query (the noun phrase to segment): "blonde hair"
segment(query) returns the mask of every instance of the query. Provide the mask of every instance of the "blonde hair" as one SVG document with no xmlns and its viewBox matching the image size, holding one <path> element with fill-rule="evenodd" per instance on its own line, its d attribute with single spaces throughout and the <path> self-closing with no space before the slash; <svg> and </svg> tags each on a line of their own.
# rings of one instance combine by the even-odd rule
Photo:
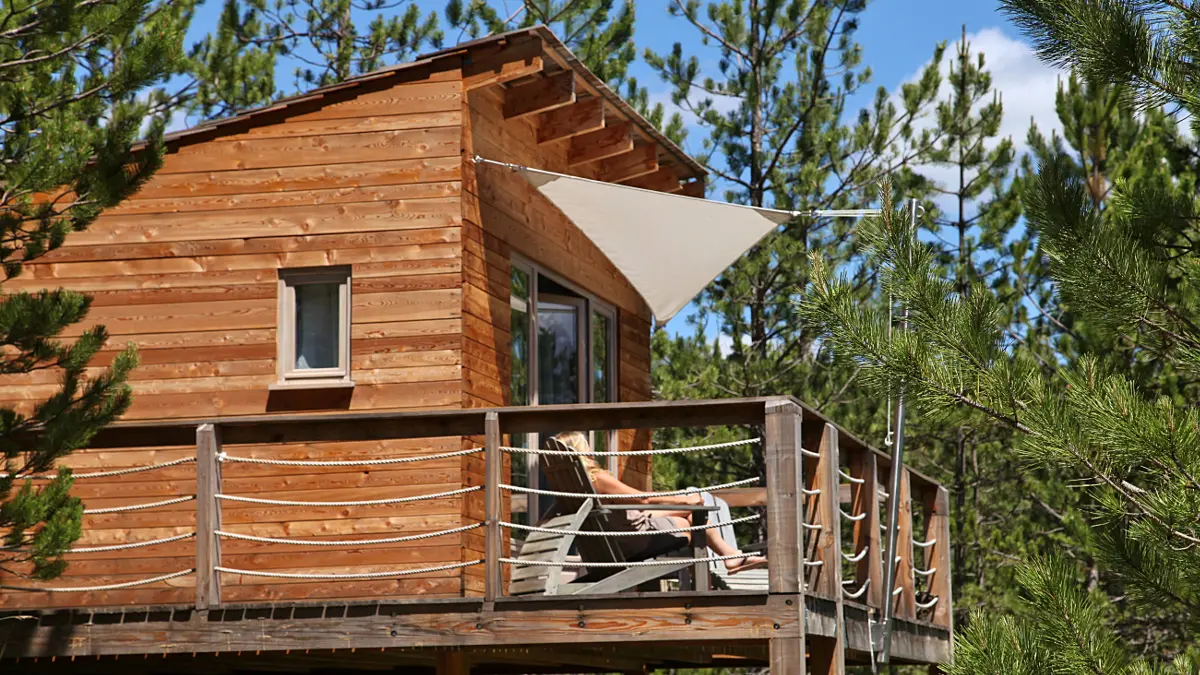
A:
<svg viewBox="0 0 1200 675">
<path fill-rule="evenodd" d="M 558 433 L 553 438 L 577 453 L 591 453 L 592 451 L 587 435 L 581 432 L 575 431 Z M 584 466 L 589 478 L 594 478 L 595 475 L 604 470 L 596 461 L 593 457 L 588 454 L 581 454 L 580 459 Z"/>
</svg>

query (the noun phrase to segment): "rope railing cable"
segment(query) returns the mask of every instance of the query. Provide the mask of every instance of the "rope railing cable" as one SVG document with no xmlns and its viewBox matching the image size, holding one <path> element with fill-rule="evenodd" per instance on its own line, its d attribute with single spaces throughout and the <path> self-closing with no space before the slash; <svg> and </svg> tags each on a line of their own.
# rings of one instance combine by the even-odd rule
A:
<svg viewBox="0 0 1200 675">
<path fill-rule="evenodd" d="M 422 540 L 469 531 L 482 527 L 484 523 L 477 523 L 471 525 L 439 531 L 395 537 L 372 539 L 350 540 L 312 540 L 263 537 L 217 530 L 215 534 L 222 537 L 233 539 L 263 543 L 316 546 L 338 546 L 377 545 Z"/>
<path fill-rule="evenodd" d="M 195 495 L 191 495 L 182 497 L 154 502 L 115 507 L 91 509 L 84 509 L 82 514 L 93 515 L 117 513 L 147 509 L 181 503 L 194 500 Z"/>
<path fill-rule="evenodd" d="M 838 472 L 840 476 L 855 484 L 863 484 L 866 482 L 865 478 L 857 478 L 853 476 L 846 472 L 839 469 Z"/>
<path fill-rule="evenodd" d="M 801 454 L 808 457 L 817 458 L 821 457 L 819 452 L 809 450 L 802 447 L 800 449 Z"/>
<path fill-rule="evenodd" d="M 126 475 L 179 465 L 196 461 L 196 457 L 186 457 L 166 462 L 114 470 L 85 473 L 72 473 L 72 479 L 76 480 L 83 479 L 111 477 Z M 35 480 L 54 480 L 58 475 L 42 474 L 37 474 L 19 478 L 27 478 Z M 0 478 L 10 477 L 8 473 L 0 472 Z"/>
<path fill-rule="evenodd" d="M 193 573 L 195 569 L 187 569 L 150 578 L 121 583 L 82 587 L 28 587 L 0 585 L 0 589 L 9 590 L 33 592 L 61 593 L 70 592 L 87 592 L 116 590 L 150 584 L 183 576 Z"/>
<path fill-rule="evenodd" d="M 512 565 L 555 567 L 602 568 L 648 567 L 715 562 L 748 558 L 746 554 L 723 556 L 714 556 L 703 558 L 689 558 L 659 559 L 629 562 L 575 562 L 530 560 L 515 558 L 499 558 L 500 562 Z"/>
<path fill-rule="evenodd" d="M 802 561 L 804 566 L 815 567 L 819 567 L 824 565 L 824 561 L 820 560 L 815 561 L 806 559 Z"/>
<path fill-rule="evenodd" d="M 363 579 L 388 578 L 459 569 L 484 563 L 482 559 L 472 561 L 449 564 L 431 567 L 377 572 L 355 573 L 292 573 L 270 572 L 214 566 L 214 569 L 223 573 L 270 578 L 324 580 Z"/>
<path fill-rule="evenodd" d="M 821 489 L 809 489 L 801 488 L 801 493 L 806 496 L 817 496 L 821 494 Z"/>
<path fill-rule="evenodd" d="M 937 543 L 937 539 L 934 538 L 927 541 L 923 541 L 913 540 L 912 544 L 921 548 L 927 548 Z"/>
<path fill-rule="evenodd" d="M 928 569 L 921 569 L 913 567 L 912 571 L 915 575 L 926 576 L 931 576 L 937 571 L 937 567 L 933 567 Z"/>
<path fill-rule="evenodd" d="M 815 531 L 823 529 L 823 525 L 810 523 L 805 521 L 801 521 L 801 525 L 806 529 Z"/>
<path fill-rule="evenodd" d="M 856 554 L 852 555 L 842 552 L 843 558 L 848 562 L 854 563 L 858 562 L 863 559 L 869 550 L 869 546 L 864 546 L 864 548 Z"/>
<path fill-rule="evenodd" d="M 662 492 L 649 492 L 626 494 L 607 494 L 563 492 L 518 486 L 502 483 L 499 487 L 510 491 L 547 496 L 584 499 L 594 498 L 605 499 L 640 499 L 662 497 L 679 496 L 689 494 L 698 494 L 728 488 L 741 486 L 759 482 L 760 478 L 751 478 L 733 482 L 701 488 L 690 488 L 681 490 Z"/>
<path fill-rule="evenodd" d="M 482 485 L 443 492 L 406 497 L 392 498 L 374 500 L 330 502 L 319 501 L 281 500 L 230 495 L 219 493 L 214 496 L 222 500 L 249 503 L 283 506 L 341 507 L 387 505 L 437 499 L 465 494 L 482 490 Z"/>
<path fill-rule="evenodd" d="M 762 438 L 755 438 L 705 445 L 670 448 L 622 451 L 580 452 L 569 450 L 554 450 L 518 447 L 512 446 L 501 446 L 500 450 L 511 453 L 521 453 L 550 456 L 570 456 L 577 455 L 591 457 L 624 457 L 669 454 L 720 449 L 758 443 Z"/>
<path fill-rule="evenodd" d="M 188 532 L 188 533 L 162 538 L 137 542 L 105 546 L 87 547 L 75 547 L 69 550 L 73 553 L 95 553 L 135 549 L 187 539 L 195 537 L 196 532 Z"/>
<path fill-rule="evenodd" d="M 865 512 L 855 515 L 850 514 L 844 510 L 839 508 L 840 515 L 848 520 L 853 522 L 857 522 L 862 520 L 866 518 L 867 514 Z"/>
<path fill-rule="evenodd" d="M 644 531 L 582 531 L 541 527 L 524 525 L 500 520 L 499 525 L 509 528 L 532 532 L 554 534 L 569 534 L 579 536 L 594 536 L 607 537 L 630 536 L 645 536 L 649 534 L 674 534 L 713 529 L 757 520 L 760 515 L 753 515 L 731 520 L 694 526 L 666 529 L 656 529 L 650 532 Z"/>
<path fill-rule="evenodd" d="M 277 466 L 300 466 L 323 467 L 358 466 L 400 464 L 459 457 L 482 452 L 484 448 L 472 448 L 463 450 L 419 456 L 353 460 L 282 460 L 241 457 L 220 453 L 217 458 L 223 462 L 247 463 Z"/>
<path fill-rule="evenodd" d="M 867 578 L 862 584 L 858 590 L 852 593 L 848 592 L 844 587 L 842 590 L 844 596 L 849 599 L 857 599 L 863 595 L 867 590 L 870 584 L 871 579 Z"/>
<path fill-rule="evenodd" d="M 933 596 L 932 600 L 924 603 L 918 601 L 914 601 L 914 605 L 919 609 L 928 609 L 934 607 L 938 602 L 940 598 L 939 596 Z"/>
</svg>

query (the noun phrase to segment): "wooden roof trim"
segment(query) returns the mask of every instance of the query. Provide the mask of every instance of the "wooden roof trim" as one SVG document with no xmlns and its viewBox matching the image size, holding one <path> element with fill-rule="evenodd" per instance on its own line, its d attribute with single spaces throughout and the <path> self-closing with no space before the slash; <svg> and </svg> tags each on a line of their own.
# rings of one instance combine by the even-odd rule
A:
<svg viewBox="0 0 1200 675">
<path fill-rule="evenodd" d="M 548 27 L 541 25 L 528 29 L 539 33 L 548 49 L 548 55 L 566 69 L 574 70 L 579 77 L 583 88 L 604 100 L 616 112 L 619 117 L 631 122 L 633 127 L 645 140 L 658 146 L 689 171 L 680 175 L 681 182 L 693 178 L 701 178 L 707 175 L 707 170 L 666 136 L 586 67 Z"/>
<path fill-rule="evenodd" d="M 486 37 L 460 44 L 454 47 L 423 55 L 410 62 L 399 64 L 358 76 L 339 83 L 281 99 L 269 105 L 224 118 L 203 122 L 191 128 L 165 134 L 164 141 L 170 147 L 204 141 L 220 136 L 241 132 L 250 127 L 272 123 L 272 116 L 293 108 L 304 106 L 322 107 L 330 97 L 361 89 L 372 90 L 396 84 L 423 74 L 430 76 L 441 70 L 471 67 L 469 59 L 479 56 L 484 60 L 499 53 L 505 45 L 518 44 L 529 38 L 540 41 L 548 66 L 552 63 L 563 69 L 573 71 L 578 78 L 577 88 L 604 101 L 604 106 L 615 114 L 611 122 L 628 122 L 635 136 L 660 148 L 671 160 L 659 162 L 662 167 L 678 164 L 681 182 L 705 176 L 707 171 L 642 116 L 619 95 L 582 64 L 563 42 L 546 26 L 537 26 Z M 534 70 L 542 70 L 540 62 L 535 69 L 532 63 L 525 73 L 515 71 L 513 76 L 501 75 L 496 81 L 519 82 L 521 77 Z"/>
</svg>

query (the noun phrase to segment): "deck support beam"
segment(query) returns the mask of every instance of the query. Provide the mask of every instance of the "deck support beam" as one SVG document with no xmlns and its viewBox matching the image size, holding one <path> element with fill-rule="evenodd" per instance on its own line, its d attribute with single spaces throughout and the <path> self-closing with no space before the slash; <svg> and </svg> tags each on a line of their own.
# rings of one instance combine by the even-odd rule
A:
<svg viewBox="0 0 1200 675">
<path fill-rule="evenodd" d="M 469 675 L 470 671 L 470 665 L 468 655 L 462 651 L 445 651 L 437 653 L 436 664 L 436 675 Z"/>
</svg>

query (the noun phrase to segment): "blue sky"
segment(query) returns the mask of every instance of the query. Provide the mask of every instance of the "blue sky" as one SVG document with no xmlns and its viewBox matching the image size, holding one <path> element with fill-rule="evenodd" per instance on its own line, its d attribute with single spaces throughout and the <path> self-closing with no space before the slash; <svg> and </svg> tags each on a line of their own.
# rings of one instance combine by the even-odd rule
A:
<svg viewBox="0 0 1200 675">
<path fill-rule="evenodd" d="M 863 50 L 863 65 L 871 68 L 874 79 L 848 107 L 850 115 L 869 102 L 877 85 L 892 91 L 917 74 L 928 61 L 936 42 L 946 41 L 952 50 L 965 24 L 971 46 L 984 53 L 996 89 L 1001 93 L 1005 108 L 1005 122 L 1000 133 L 1012 137 L 1019 152 L 1032 119 L 1046 132 L 1057 128 L 1054 110 L 1054 95 L 1059 74 L 1037 62 L 1023 39 L 998 10 L 996 0 L 873 0 L 861 17 L 856 38 Z M 712 67 L 717 57 L 700 45 L 698 32 L 682 19 L 669 16 L 667 8 L 671 0 L 638 0 L 636 36 L 639 52 L 646 47 L 666 53 L 677 40 L 682 42 L 686 52 L 700 55 L 702 66 Z M 208 0 L 198 11 L 189 35 L 189 44 L 214 28 L 223 0 Z M 669 90 L 644 63 L 634 63 L 631 73 L 650 91 L 654 100 L 669 101 Z M 292 66 L 281 62 L 276 84 L 287 92 L 292 83 Z M 691 309 L 685 309 L 666 326 L 670 332 L 689 330 L 685 321 Z M 444 0 L 416 0 L 425 11 L 443 12 Z M 703 137 L 703 131 L 691 128 L 685 149 L 695 150 Z M 492 0 L 499 10 L 519 8 L 519 0 Z M 456 31 L 446 33 L 447 44 L 453 44 L 459 37 Z M 171 126 L 186 126 L 182 119 Z"/>
</svg>

